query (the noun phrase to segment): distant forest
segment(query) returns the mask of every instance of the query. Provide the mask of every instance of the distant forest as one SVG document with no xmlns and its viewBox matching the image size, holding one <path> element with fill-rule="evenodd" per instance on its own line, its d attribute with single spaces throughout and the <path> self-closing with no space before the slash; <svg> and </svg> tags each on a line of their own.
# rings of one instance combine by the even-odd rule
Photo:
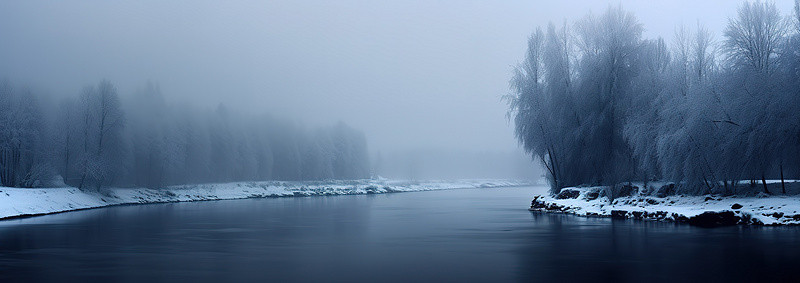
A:
<svg viewBox="0 0 800 283">
<path fill-rule="evenodd" d="M 611 7 L 601 15 L 588 15 L 576 22 L 537 28 L 529 38 L 527 52 L 510 82 L 512 92 L 505 98 L 510 105 L 509 117 L 513 119 L 518 140 L 530 154 L 543 163 L 554 194 L 564 187 L 583 185 L 616 185 L 629 182 L 668 181 L 678 184 L 679 193 L 696 194 L 714 193 L 733 194 L 748 190 L 761 190 L 770 194 L 765 179 L 800 179 L 800 1 L 795 0 L 795 11 L 784 17 L 772 2 L 745 2 L 730 19 L 720 38 L 699 23 L 693 28 L 678 27 L 672 40 L 642 38 L 643 27 L 634 15 L 619 6 Z"/>
<path fill-rule="evenodd" d="M 245 115 L 232 111 L 221 105 L 213 111 L 200 111 L 187 106 L 167 104 L 158 86 L 150 83 L 122 101 L 114 85 L 107 81 L 86 87 L 75 97 L 70 97 L 50 107 L 40 103 L 40 97 L 25 88 L 17 88 L 7 81 L 0 81 L 0 185 L 10 187 L 71 186 L 92 190 L 110 186 L 159 188 L 166 185 L 236 181 L 354 179 L 369 177 L 369 158 L 364 134 L 341 123 L 308 131 L 295 122 L 264 116 Z"/>
</svg>

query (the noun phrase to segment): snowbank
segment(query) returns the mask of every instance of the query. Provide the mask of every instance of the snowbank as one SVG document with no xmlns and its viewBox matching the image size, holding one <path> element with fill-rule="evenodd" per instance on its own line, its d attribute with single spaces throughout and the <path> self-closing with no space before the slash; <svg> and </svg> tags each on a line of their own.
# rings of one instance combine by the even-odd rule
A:
<svg viewBox="0 0 800 283">
<path fill-rule="evenodd" d="M 734 196 L 724 197 L 715 195 L 689 196 L 676 195 L 659 197 L 655 196 L 641 195 L 634 191 L 627 196 L 620 196 L 611 201 L 605 195 L 603 187 L 587 187 L 585 188 L 566 188 L 557 196 L 538 195 L 534 197 L 530 210 L 535 211 L 556 212 L 573 214 L 583 216 L 595 216 L 621 218 L 629 218 L 647 220 L 683 222 L 700 226 L 717 226 L 741 224 L 750 225 L 800 225 L 800 195 L 773 195 L 759 194 L 755 196 Z"/>
<path fill-rule="evenodd" d="M 493 180 L 427 181 L 419 182 L 381 180 L 356 180 L 350 181 L 304 182 L 248 182 L 175 186 L 159 189 L 127 188 L 115 188 L 105 189 L 99 192 L 88 192 L 69 187 L 57 188 L 37 188 L 33 189 L 0 187 L 0 219 L 39 215 L 114 205 L 129 204 L 174 202 L 272 197 L 307 196 L 340 195 L 373 194 L 467 188 L 486 188 L 527 185 L 525 181 Z"/>
</svg>

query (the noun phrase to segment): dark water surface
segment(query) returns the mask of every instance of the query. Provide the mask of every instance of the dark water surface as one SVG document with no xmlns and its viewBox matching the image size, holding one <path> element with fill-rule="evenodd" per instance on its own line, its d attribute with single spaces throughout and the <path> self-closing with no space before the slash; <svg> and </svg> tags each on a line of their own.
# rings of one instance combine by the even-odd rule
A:
<svg viewBox="0 0 800 283">
<path fill-rule="evenodd" d="M 544 191 L 542 187 L 520 188 L 476 189 L 374 195 L 262 199 L 122 206 L 0 222 L 0 282 L 26 281 L 203 282 L 284 282 L 291 281 L 422 282 L 606 281 L 629 282 L 677 281 L 740 281 L 751 282 L 800 281 L 800 228 L 732 227 L 709 229 L 664 223 L 629 221 L 532 213 L 526 210 L 532 195 Z"/>
</svg>

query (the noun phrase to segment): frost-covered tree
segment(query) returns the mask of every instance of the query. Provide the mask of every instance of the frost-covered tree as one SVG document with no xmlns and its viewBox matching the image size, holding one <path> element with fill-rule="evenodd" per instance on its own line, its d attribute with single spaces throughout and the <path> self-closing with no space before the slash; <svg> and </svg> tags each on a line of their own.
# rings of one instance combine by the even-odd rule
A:
<svg viewBox="0 0 800 283">
<path fill-rule="evenodd" d="M 270 129 L 264 126 L 264 121 L 268 121 L 270 117 L 261 117 L 250 124 L 249 130 L 251 143 L 254 151 L 253 155 L 257 164 L 255 170 L 256 175 L 254 179 L 259 180 L 270 180 L 274 178 L 275 163 L 274 162 L 272 144 L 271 146 L 269 137 L 271 134 Z"/>
<path fill-rule="evenodd" d="M 80 100 L 82 113 L 81 121 L 82 145 L 81 163 L 79 188 L 99 188 L 113 183 L 122 173 L 125 167 L 122 161 L 126 152 L 122 132 L 125 122 L 116 88 L 108 80 L 103 80 L 96 86 L 89 86 L 83 89 Z"/>
<path fill-rule="evenodd" d="M 19 154 L 18 143 L 14 136 L 13 130 L 14 118 L 12 109 L 13 89 L 8 81 L 6 79 L 0 83 L 0 183 L 4 186 L 13 186 L 15 178 L 15 169 L 18 163 L 17 158 Z"/>
<path fill-rule="evenodd" d="M 781 15 L 773 2 L 745 2 L 739 7 L 737 17 L 730 18 L 725 31 L 725 46 L 731 59 L 736 66 L 749 68 L 758 73 L 766 73 L 773 70 L 783 38 L 787 31 L 787 22 Z"/>
<path fill-rule="evenodd" d="M 178 130 L 176 133 L 176 142 L 179 146 L 178 158 L 185 166 L 183 172 L 179 171 L 180 175 L 176 175 L 176 179 L 173 180 L 172 184 L 203 183 L 216 181 L 212 175 L 211 171 L 215 168 L 211 160 L 211 144 L 209 136 L 208 127 L 206 127 L 204 116 L 193 109 L 172 109 L 179 114 L 176 122 Z"/>
<path fill-rule="evenodd" d="M 303 169 L 302 171 L 305 179 L 322 180 L 334 179 L 334 167 L 333 162 L 335 151 L 333 147 L 332 137 L 330 132 L 322 129 L 319 129 L 313 134 L 311 139 L 307 140 L 308 143 L 305 148 L 303 159 Z"/>
<path fill-rule="evenodd" d="M 269 136 L 271 147 L 273 150 L 273 158 L 275 166 L 274 175 L 276 179 L 283 180 L 298 180 L 302 179 L 302 158 L 300 141 L 304 139 L 301 135 L 302 132 L 295 123 L 288 121 L 275 121 L 271 128 L 273 134 Z"/>
<path fill-rule="evenodd" d="M 598 17 L 589 15 L 576 24 L 576 40 L 572 46 L 565 26 L 560 33 L 551 24 L 546 35 L 539 29 L 530 37 L 526 56 L 523 62 L 516 70 L 511 82 L 512 94 L 507 97 L 515 124 L 517 137 L 527 151 L 540 160 L 547 170 L 547 174 L 554 192 L 558 192 L 562 187 L 583 184 L 613 184 L 634 176 L 635 162 L 622 133 L 626 115 L 624 105 L 628 99 L 629 89 L 637 70 L 635 65 L 640 47 L 642 27 L 632 14 L 623 11 L 621 7 L 612 7 Z M 578 57 L 574 61 L 570 55 L 570 50 L 580 50 Z"/>
<path fill-rule="evenodd" d="M 781 16 L 774 3 L 768 2 L 746 2 L 739 8 L 737 17 L 731 18 L 725 31 L 725 45 L 730 61 L 730 67 L 725 76 L 727 115 L 731 116 L 731 122 L 735 122 L 738 126 L 731 130 L 733 139 L 745 142 L 735 154 L 745 157 L 741 162 L 744 174 L 751 179 L 761 179 L 764 192 L 769 193 L 765 180 L 774 162 L 779 156 L 772 126 L 779 123 L 777 115 L 780 109 L 774 109 L 772 104 L 780 95 L 780 82 L 775 79 L 775 73 L 778 69 L 778 61 L 785 45 L 788 22 Z M 757 111 L 741 111 L 749 108 L 758 109 Z"/>
<path fill-rule="evenodd" d="M 334 126 L 330 132 L 330 139 L 332 154 L 331 165 L 335 178 L 340 179 L 361 179 L 369 177 L 369 159 L 366 142 L 364 134 L 350 127 L 341 121 Z"/>
<path fill-rule="evenodd" d="M 555 126 L 550 116 L 551 104 L 544 92 L 544 88 L 541 82 L 543 76 L 542 65 L 544 34 L 540 27 L 528 38 L 528 44 L 524 59 L 514 70 L 514 74 L 510 82 L 511 94 L 504 96 L 510 108 L 508 114 L 509 118 L 513 118 L 516 136 L 527 152 L 538 158 L 547 171 L 547 177 L 555 193 L 565 185 L 561 173 L 565 168 L 560 165 L 560 149 L 554 139 L 564 137 L 550 132 L 562 129 Z"/>
<path fill-rule="evenodd" d="M 800 0 L 795 0 L 794 10 L 793 12 L 794 18 L 794 22 L 796 26 L 796 33 L 793 35 L 797 35 L 797 33 L 800 33 Z"/>
<path fill-rule="evenodd" d="M 98 85 L 85 87 L 77 97 L 68 97 L 51 109 L 41 105 L 37 95 L 26 89 L 20 92 L 6 80 L 0 83 L 0 186 L 29 187 L 60 184 L 52 177 L 59 176 L 67 185 L 94 190 L 107 186 L 130 186 L 156 188 L 172 185 L 217 182 L 281 180 L 355 179 L 369 177 L 369 162 L 365 135 L 343 123 L 321 127 L 310 133 L 296 122 L 264 116 L 253 116 L 231 111 L 222 105 L 213 110 L 198 109 L 185 105 L 167 103 L 158 84 L 149 83 L 129 96 L 120 98 L 115 87 L 109 81 L 101 81 Z"/>
<path fill-rule="evenodd" d="M 518 140 L 531 155 L 543 163 L 555 194 L 563 187 L 584 184 L 616 185 L 622 182 L 660 180 L 677 182 L 678 192 L 691 194 L 712 193 L 732 194 L 756 190 L 772 194 L 765 181 L 769 178 L 795 178 L 800 175 L 800 95 L 800 29 L 790 31 L 787 18 L 782 18 L 773 3 L 749 2 L 742 5 L 735 16 L 729 20 L 720 49 L 711 33 L 699 23 L 694 31 L 684 27 L 677 29 L 671 48 L 662 39 L 648 40 L 641 38 L 642 27 L 631 14 L 613 6 L 600 16 L 590 15 L 574 24 L 575 35 L 560 37 L 551 24 L 545 34 L 539 28 L 529 40 L 527 53 L 511 81 L 511 94 L 507 96 Z M 749 180 L 751 187 L 741 186 Z"/>
<path fill-rule="evenodd" d="M 641 65 L 638 75 L 631 85 L 631 92 L 638 95 L 630 95 L 625 102 L 625 106 L 629 111 L 623 127 L 623 134 L 639 167 L 635 179 L 640 179 L 646 183 L 651 180 L 658 180 L 662 177 L 658 156 L 659 112 L 669 98 L 666 97 L 667 77 L 671 58 L 667 45 L 663 39 L 645 41 L 641 44 L 636 63 Z"/>
<path fill-rule="evenodd" d="M 580 43 L 581 57 L 578 65 L 580 77 L 576 91 L 579 111 L 589 123 L 582 123 L 578 135 L 586 139 L 585 146 L 587 154 L 581 154 L 582 164 L 590 164 L 590 168 L 581 170 L 585 176 L 585 183 L 613 184 L 633 178 L 634 161 L 627 144 L 622 137 L 623 122 L 627 114 L 623 104 L 629 95 L 633 95 L 629 90 L 634 77 L 638 71 L 635 61 L 640 47 L 643 28 L 634 15 L 623 10 L 621 6 L 611 7 L 599 17 L 588 16 L 578 23 L 578 36 Z"/>
<path fill-rule="evenodd" d="M 694 35 L 694 39 L 691 45 L 692 59 L 691 57 L 692 79 L 699 83 L 703 83 L 704 80 L 714 68 L 716 51 L 715 52 L 713 35 L 702 25 L 698 23 L 697 28 Z"/>
<path fill-rule="evenodd" d="M 53 157 L 54 165 L 63 182 L 67 184 L 73 184 L 79 182 L 77 163 L 78 156 L 80 148 L 79 147 L 81 137 L 78 128 L 80 121 L 77 102 L 71 97 L 63 100 L 56 111 L 56 117 L 54 121 L 53 151 L 55 156 Z"/>
<path fill-rule="evenodd" d="M 129 111 L 128 120 L 130 124 L 127 132 L 131 147 L 132 167 L 130 172 L 132 180 L 136 185 L 151 188 L 156 188 L 163 184 L 165 176 L 164 148 L 165 148 L 162 128 L 162 124 L 165 119 L 164 101 L 156 85 L 149 84 L 143 90 L 139 90 L 127 104 Z"/>
<path fill-rule="evenodd" d="M 30 90 L 17 91 L 9 81 L 5 80 L 0 83 L 0 185 L 14 187 L 33 187 L 42 185 L 42 181 L 49 178 L 51 172 L 49 166 L 46 152 L 47 146 L 42 110 L 37 98 Z"/>
</svg>

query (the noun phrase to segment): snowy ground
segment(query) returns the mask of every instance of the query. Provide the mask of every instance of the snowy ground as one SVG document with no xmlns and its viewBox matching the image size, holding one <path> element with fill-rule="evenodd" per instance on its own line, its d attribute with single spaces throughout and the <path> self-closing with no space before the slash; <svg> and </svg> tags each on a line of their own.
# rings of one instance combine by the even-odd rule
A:
<svg viewBox="0 0 800 283">
<path fill-rule="evenodd" d="M 357 180 L 351 181 L 303 182 L 251 182 L 174 186 L 161 189 L 119 188 L 105 189 L 99 192 L 86 192 L 72 187 L 56 188 L 36 188 L 32 189 L 0 187 L 0 219 L 37 215 L 123 204 L 155 203 L 193 201 L 277 197 L 369 194 L 469 188 L 487 188 L 511 186 L 530 185 L 523 181 L 497 180 L 422 181 L 418 182 L 385 180 Z"/>
<path fill-rule="evenodd" d="M 618 197 L 611 201 L 604 195 L 602 187 L 586 187 L 584 188 L 566 188 L 557 196 L 542 195 L 535 196 L 530 210 L 535 211 L 558 212 L 586 216 L 601 216 L 619 218 L 630 218 L 648 220 L 684 222 L 701 226 L 716 226 L 740 224 L 769 225 L 800 225 L 800 194 L 774 195 L 760 194 L 748 196 L 731 196 L 725 197 L 714 195 L 692 196 L 685 196 L 679 195 L 660 197 L 642 194 L 634 191 L 631 196 Z M 787 183 L 787 188 L 791 187 L 793 192 L 799 186 L 800 182 Z"/>
</svg>

